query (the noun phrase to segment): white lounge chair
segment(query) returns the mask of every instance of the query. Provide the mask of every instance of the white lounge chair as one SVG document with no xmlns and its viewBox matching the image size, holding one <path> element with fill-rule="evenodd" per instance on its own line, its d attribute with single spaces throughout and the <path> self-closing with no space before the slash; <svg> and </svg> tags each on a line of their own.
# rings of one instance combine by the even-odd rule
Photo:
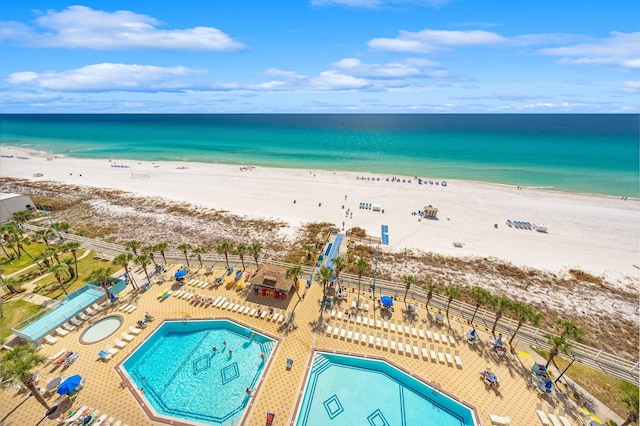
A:
<svg viewBox="0 0 640 426">
<path fill-rule="evenodd" d="M 456 345 L 456 341 L 454 336 L 452 335 L 454 334 L 450 334 L 449 337 L 449 341 L 452 346 L 455 346 Z"/>
<path fill-rule="evenodd" d="M 460 358 L 459 351 L 456 350 L 454 354 L 454 359 L 456 363 L 457 366 L 462 367 L 461 356 Z"/>
<path fill-rule="evenodd" d="M 433 340 L 433 336 L 431 330 L 429 329 L 426 330 L 426 335 L 428 340 Z"/>
<path fill-rule="evenodd" d="M 371 333 L 368 337 L 368 342 L 369 346 L 373 347 L 374 343 L 374 335 L 372 334 Z"/>
<path fill-rule="evenodd" d="M 66 353 L 67 353 L 67 349 L 61 349 L 60 351 L 53 355 L 48 357 L 49 360 L 53 361 L 59 358 Z"/>
<path fill-rule="evenodd" d="M 388 336 L 387 334 L 383 334 L 382 341 L 382 345 L 383 349 L 388 350 Z"/>
<path fill-rule="evenodd" d="M 536 405 L 536 412 L 542 424 L 546 426 L 551 426 L 551 423 L 548 418 L 546 414 L 542 409 L 542 405 L 538 402 Z"/>
<path fill-rule="evenodd" d="M 340 330 L 340 327 L 338 326 L 334 326 L 333 335 L 333 337 L 337 338 L 339 334 Z"/>
<path fill-rule="evenodd" d="M 419 338 L 424 339 L 425 337 L 424 329 L 423 329 L 422 325 L 419 325 L 418 328 L 418 332 Z"/>
<path fill-rule="evenodd" d="M 396 329 L 396 325 L 394 321 L 390 321 L 389 326 L 390 331 L 395 333 Z"/>
<path fill-rule="evenodd" d="M 380 348 L 382 347 L 382 339 L 380 333 L 378 332 L 375 339 L 375 347 L 379 349 Z"/>
<path fill-rule="evenodd" d="M 89 319 L 91 317 L 87 315 L 81 312 L 81 313 L 78 314 L 77 317 L 78 318 L 83 321 L 85 321 Z"/>
<path fill-rule="evenodd" d="M 70 321 L 73 325 L 77 326 L 81 326 L 83 323 L 84 322 L 76 318 L 71 318 Z"/>
<path fill-rule="evenodd" d="M 405 342 L 405 354 L 409 356 L 412 354 L 412 348 L 408 339 L 406 339 Z"/>
<path fill-rule="evenodd" d="M 135 339 L 135 336 L 132 335 L 125 332 L 124 331 L 121 335 L 123 339 L 130 342 L 131 341 Z"/>
<path fill-rule="evenodd" d="M 76 329 L 76 327 L 68 322 L 64 324 L 62 326 L 65 330 L 72 331 Z"/>
<path fill-rule="evenodd" d="M 92 304 L 94 305 L 91 305 L 90 309 L 92 309 L 97 312 L 102 311 L 104 308 L 105 307 L 96 303 Z"/>
<path fill-rule="evenodd" d="M 412 347 L 414 356 L 417 357 L 419 357 L 419 349 L 417 341 L 413 341 Z"/>
<path fill-rule="evenodd" d="M 561 422 L 563 426 L 571 426 L 571 424 L 567 418 L 561 415 L 558 416 L 558 417 Z"/>
<path fill-rule="evenodd" d="M 69 333 L 69 331 L 65 330 L 60 327 L 59 327 L 55 330 L 58 335 L 63 336 L 68 335 Z"/>
<path fill-rule="evenodd" d="M 362 332 L 360 342 L 362 344 L 366 344 L 367 339 L 367 335 L 366 332 Z"/>
<path fill-rule="evenodd" d="M 127 313 L 131 313 L 133 312 L 137 309 L 137 305 L 130 305 L 130 306 L 126 311 Z"/>
<path fill-rule="evenodd" d="M 560 421 L 556 416 L 556 415 L 552 413 L 548 413 L 548 416 L 553 425 L 554 426 L 562 426 L 562 425 Z"/>
<path fill-rule="evenodd" d="M 412 337 L 417 338 L 418 336 L 417 330 L 416 328 L 412 326 L 411 329 L 411 333 Z"/>
<path fill-rule="evenodd" d="M 426 347 L 426 343 L 422 343 L 421 348 L 422 358 L 426 360 L 428 360 L 429 357 L 428 352 Z"/>
<path fill-rule="evenodd" d="M 353 327 L 350 326 L 347 332 L 347 336 L 346 339 L 347 341 L 351 341 L 353 337 Z"/>
<path fill-rule="evenodd" d="M 446 348 L 446 354 L 445 352 L 446 359 L 448 364 L 453 366 L 453 358 L 450 352 L 450 349 L 448 348 Z"/>
<path fill-rule="evenodd" d="M 44 336 L 44 340 L 48 343 L 50 344 L 54 344 L 57 343 L 58 339 L 48 334 Z"/>
<path fill-rule="evenodd" d="M 432 361 L 436 362 L 436 360 L 437 360 L 435 347 L 432 343 L 430 346 L 430 357 Z"/>
<path fill-rule="evenodd" d="M 440 363 L 445 363 L 445 357 L 443 352 L 442 352 L 440 347 L 438 347 L 438 359 Z"/>
<path fill-rule="evenodd" d="M 356 329 L 354 334 L 354 338 L 353 339 L 354 343 L 359 343 L 360 335 L 360 329 Z"/>
<path fill-rule="evenodd" d="M 490 414 L 490 418 L 492 423 L 494 424 L 501 425 L 508 425 L 512 422 L 509 416 L 499 416 L 494 414 Z"/>
<path fill-rule="evenodd" d="M 340 338 L 343 339 L 345 338 L 346 334 L 346 329 L 341 327 L 340 328 Z"/>
<path fill-rule="evenodd" d="M 85 309 L 84 312 L 91 316 L 93 316 L 98 313 L 93 309 L 90 307 L 89 307 Z"/>
<path fill-rule="evenodd" d="M 333 318 L 337 318 L 336 317 L 337 312 L 336 309 L 333 309 L 331 313 L 331 317 Z"/>
<path fill-rule="evenodd" d="M 135 335 L 137 335 L 143 330 L 141 329 L 133 326 L 129 326 L 129 331 Z"/>
<path fill-rule="evenodd" d="M 114 342 L 116 346 L 120 348 L 124 348 L 127 344 L 127 342 L 125 342 L 119 339 L 115 339 Z"/>
</svg>

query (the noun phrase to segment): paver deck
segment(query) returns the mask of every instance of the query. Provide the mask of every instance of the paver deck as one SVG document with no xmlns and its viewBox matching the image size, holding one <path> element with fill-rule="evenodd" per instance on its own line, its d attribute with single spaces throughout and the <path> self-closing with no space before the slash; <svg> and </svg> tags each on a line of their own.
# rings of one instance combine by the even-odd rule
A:
<svg viewBox="0 0 640 426">
<path fill-rule="evenodd" d="M 403 302 L 396 302 L 396 311 L 390 319 L 408 325 L 408 329 L 395 327 L 396 331 L 385 329 L 382 320 L 380 328 L 363 325 L 345 314 L 339 319 L 332 317 L 330 308 L 321 312 L 322 286 L 315 284 L 304 290 L 304 297 L 295 309 L 295 320 L 288 331 L 284 322 L 258 318 L 245 313 L 211 306 L 194 305 L 191 301 L 171 296 L 166 299 L 158 299 L 158 294 L 166 288 L 175 293 L 179 289 L 173 280 L 153 284 L 149 291 L 142 293 L 131 292 L 121 303 L 130 303 L 139 307 L 129 315 L 112 306 L 91 318 L 93 322 L 113 313 L 124 316 L 123 324 L 113 335 L 102 341 L 89 345 L 80 345 L 79 338 L 89 322 L 65 336 L 59 336 L 56 344 L 42 346 L 42 355 L 49 356 L 64 348 L 82 353 L 77 361 L 65 369 L 46 365 L 39 368 L 41 379 L 38 385 L 44 387 L 50 378 L 78 374 L 84 376 L 84 387 L 77 397 L 77 402 L 92 407 L 130 426 L 156 424 L 147 417 L 132 393 L 137 392 L 131 385 L 121 386 L 122 380 L 115 368 L 132 351 L 166 318 L 202 318 L 225 317 L 238 320 L 254 328 L 278 337 L 280 341 L 270 360 L 270 364 L 247 409 L 245 425 L 264 425 L 267 411 L 275 413 L 274 425 L 288 425 L 293 422 L 306 373 L 314 349 L 383 357 L 404 368 L 423 380 L 452 394 L 476 408 L 481 424 L 490 425 L 490 414 L 509 415 L 514 425 L 540 424 L 535 409 L 539 402 L 548 413 L 563 411 L 573 426 L 584 424 L 583 413 L 568 396 L 549 399 L 540 396 L 530 384 L 531 359 L 524 354 L 499 356 L 488 348 L 489 335 L 481 335 L 484 344 L 467 345 L 462 336 L 465 327 L 456 321 L 439 326 L 423 307 L 414 322 L 403 322 L 401 310 Z M 222 296 L 247 306 L 280 309 L 290 314 L 298 299 L 294 292 L 286 299 L 277 299 L 254 295 L 246 286 L 242 291 L 214 285 L 214 279 L 222 274 L 218 269 L 207 275 L 193 267 L 186 283 L 192 278 L 209 283 L 205 288 L 183 285 L 182 290 L 215 298 Z M 55 420 L 43 419 L 44 410 L 40 404 L 23 391 L 8 390 L 0 393 L 0 418 L 4 425 L 58 424 Z M 114 344 L 113 340 L 144 316 L 145 311 L 157 318 L 131 342 L 106 362 L 99 360 L 98 351 Z M 326 334 L 327 324 L 374 335 L 373 345 L 358 343 L 345 337 Z M 462 365 L 423 358 L 421 349 L 424 343 L 428 353 L 432 344 L 438 352 L 459 352 Z M 488 367 L 503 380 L 501 392 L 486 387 L 478 373 Z M 456 343 L 429 340 L 427 332 L 419 334 L 420 328 L 455 338 Z M 361 300 L 368 300 L 371 307 L 362 317 L 381 319 L 379 310 L 374 310 L 370 295 L 363 294 Z M 350 298 L 338 301 L 336 309 L 344 313 L 350 310 L 354 297 L 353 292 Z M 410 344 L 411 352 L 391 350 L 390 339 Z M 375 343 L 378 332 L 383 340 L 387 337 L 387 347 Z M 167 267 L 166 277 L 172 277 L 178 266 Z M 286 370 L 287 358 L 294 359 L 292 369 Z M 57 397 L 56 393 L 47 399 L 52 406 Z M 418 357 L 413 354 L 414 342 L 418 348 Z"/>
</svg>

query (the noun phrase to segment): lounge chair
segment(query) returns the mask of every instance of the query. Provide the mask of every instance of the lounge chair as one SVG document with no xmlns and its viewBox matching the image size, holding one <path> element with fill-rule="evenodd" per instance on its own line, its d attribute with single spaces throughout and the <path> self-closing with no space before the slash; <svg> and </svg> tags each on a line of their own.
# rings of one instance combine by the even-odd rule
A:
<svg viewBox="0 0 640 426">
<path fill-rule="evenodd" d="M 333 328 L 329 323 L 326 328 L 326 335 L 329 336 L 332 334 Z"/>
<path fill-rule="evenodd" d="M 107 345 L 106 350 L 110 355 L 115 355 L 119 350 L 110 346 L 108 346 Z"/>
<path fill-rule="evenodd" d="M 124 331 L 121 335 L 125 340 L 130 342 L 131 341 L 135 339 L 135 336 L 132 335 L 125 332 Z"/>
<path fill-rule="evenodd" d="M 67 349 L 63 349 L 53 355 L 48 357 L 49 360 L 51 361 L 55 361 L 55 360 L 60 358 L 60 357 L 68 352 Z"/>
<path fill-rule="evenodd" d="M 542 404 L 538 403 L 536 405 L 536 412 L 542 424 L 546 426 L 550 426 L 551 424 L 546 414 L 542 409 Z"/>
<path fill-rule="evenodd" d="M 78 318 L 83 321 L 85 321 L 89 319 L 90 317 L 82 312 L 78 314 L 77 317 Z"/>
<path fill-rule="evenodd" d="M 508 425 L 512 422 L 509 416 L 499 416 L 494 414 L 490 414 L 490 418 L 492 423 L 494 424 L 501 425 Z"/>
<path fill-rule="evenodd" d="M 449 364 L 453 366 L 453 358 L 450 352 L 450 349 L 448 348 L 446 348 L 446 352 L 445 354 L 448 365 Z"/>
<path fill-rule="evenodd" d="M 115 345 L 120 348 L 124 348 L 127 344 L 128 343 L 116 338 L 114 341 Z"/>
<path fill-rule="evenodd" d="M 110 359 L 112 355 L 107 352 L 103 350 L 100 350 L 98 354 L 100 359 L 103 361 L 106 361 Z"/>
<path fill-rule="evenodd" d="M 69 324 L 69 322 L 62 324 L 62 327 L 68 331 L 72 331 L 76 329 L 76 326 Z"/>
<path fill-rule="evenodd" d="M 454 358 L 457 366 L 462 367 L 462 363 L 461 358 L 459 353 L 460 352 L 456 350 L 454 354 Z"/>
<path fill-rule="evenodd" d="M 554 426 L 562 426 L 559 419 L 557 418 L 555 414 L 551 413 L 548 413 L 548 416 L 553 425 Z"/>
<path fill-rule="evenodd" d="M 61 336 L 65 336 L 68 335 L 69 331 L 62 329 L 64 328 L 59 327 L 55 330 L 57 334 Z"/>
<path fill-rule="evenodd" d="M 290 358 L 288 358 L 286 362 L 286 370 L 289 371 L 291 370 L 293 364 L 293 360 Z"/>
<path fill-rule="evenodd" d="M 91 316 L 94 316 L 97 312 L 90 307 L 89 307 L 84 310 L 85 313 Z"/>
<path fill-rule="evenodd" d="M 44 340 L 48 343 L 50 344 L 54 344 L 57 343 L 58 339 L 48 334 L 44 336 Z"/>
</svg>

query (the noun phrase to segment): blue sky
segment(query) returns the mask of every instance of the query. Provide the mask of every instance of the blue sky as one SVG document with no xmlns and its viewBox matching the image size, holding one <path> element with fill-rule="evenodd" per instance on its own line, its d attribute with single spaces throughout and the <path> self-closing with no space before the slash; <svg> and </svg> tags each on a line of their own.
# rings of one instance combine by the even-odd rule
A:
<svg viewBox="0 0 640 426">
<path fill-rule="evenodd" d="M 640 113 L 640 2 L 636 0 L 595 1 L 391 0 L 286 0 L 268 1 L 218 0 L 89 1 L 77 2 L 21 0 L 0 2 L 0 112 L 112 112 L 305 113 L 537 113 Z"/>
</svg>

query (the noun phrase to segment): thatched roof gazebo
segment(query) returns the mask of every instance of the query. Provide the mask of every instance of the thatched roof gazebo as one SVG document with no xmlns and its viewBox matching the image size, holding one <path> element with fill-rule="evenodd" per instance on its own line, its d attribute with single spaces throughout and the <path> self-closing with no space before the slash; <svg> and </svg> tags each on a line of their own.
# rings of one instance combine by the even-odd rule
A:
<svg viewBox="0 0 640 426">
<path fill-rule="evenodd" d="M 286 274 L 287 268 L 281 266 L 262 264 L 256 272 L 252 276 L 250 280 L 251 284 L 261 293 L 266 291 L 266 295 L 270 295 L 269 292 L 274 293 L 280 292 L 288 294 L 291 289 L 294 285 L 294 280 L 286 278 Z"/>
</svg>

